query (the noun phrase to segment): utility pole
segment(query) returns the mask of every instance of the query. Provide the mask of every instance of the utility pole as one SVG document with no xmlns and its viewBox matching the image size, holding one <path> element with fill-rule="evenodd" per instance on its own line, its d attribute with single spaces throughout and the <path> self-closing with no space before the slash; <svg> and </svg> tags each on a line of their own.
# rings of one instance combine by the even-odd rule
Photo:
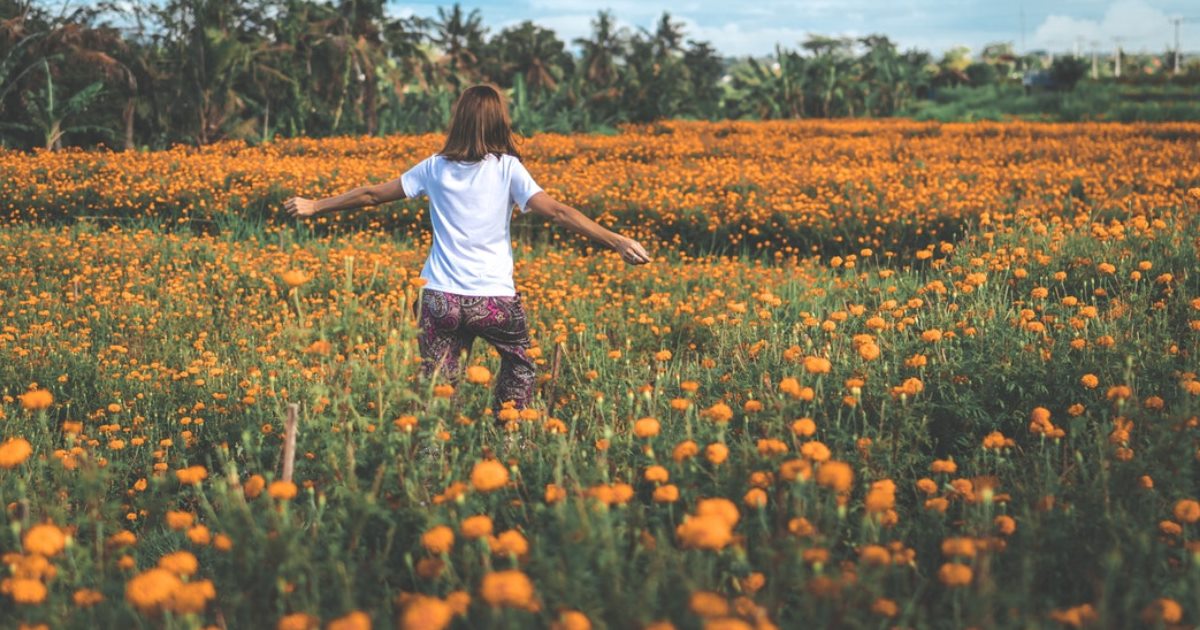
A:
<svg viewBox="0 0 1200 630">
<path fill-rule="evenodd" d="M 1122 37 L 1112 37 L 1114 44 L 1114 78 L 1120 78 L 1121 74 L 1121 55 L 1122 55 L 1120 43 L 1123 39 Z"/>
<path fill-rule="evenodd" d="M 1174 55 L 1173 74 L 1178 75 L 1181 71 L 1180 27 L 1182 23 L 1187 22 L 1196 21 L 1198 18 L 1180 17 L 1168 18 L 1173 25 L 1174 29 Z"/>
<path fill-rule="evenodd" d="M 1088 42 L 1091 49 L 1092 66 L 1091 70 L 1092 80 L 1099 80 L 1098 62 L 1098 48 L 1101 42 L 1093 40 Z"/>
</svg>

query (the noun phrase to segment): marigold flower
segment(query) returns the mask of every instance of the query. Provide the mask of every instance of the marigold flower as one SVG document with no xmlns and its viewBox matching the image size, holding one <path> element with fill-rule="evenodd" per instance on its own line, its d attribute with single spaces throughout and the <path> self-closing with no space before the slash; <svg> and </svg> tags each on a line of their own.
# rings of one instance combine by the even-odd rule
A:
<svg viewBox="0 0 1200 630">
<path fill-rule="evenodd" d="M 1183 613 L 1182 608 L 1175 600 L 1168 598 L 1158 598 L 1145 608 L 1142 613 L 1142 621 L 1148 625 L 1169 624 L 1176 624 L 1181 622 Z"/>
<path fill-rule="evenodd" d="M 309 276 L 301 270 L 292 269 L 281 274 L 281 278 L 290 288 L 295 288 L 304 284 L 310 280 Z"/>
<path fill-rule="evenodd" d="M 480 597 L 492 607 L 511 607 L 531 610 L 536 608 L 534 597 L 534 587 L 527 575 L 518 570 L 508 570 L 485 574 L 480 587 Z"/>
<path fill-rule="evenodd" d="M 426 531 L 421 537 L 421 542 L 424 548 L 431 553 L 436 554 L 442 554 L 447 553 L 452 549 L 454 541 L 454 535 L 453 531 L 450 527 L 443 525 L 438 525 Z"/>
<path fill-rule="evenodd" d="M 711 464 L 718 465 L 726 461 L 729 453 L 728 447 L 721 443 L 712 443 L 705 448 L 705 457 Z"/>
<path fill-rule="evenodd" d="M 848 463 L 835 460 L 830 460 L 823 463 L 817 470 L 817 484 L 831 488 L 838 493 L 848 493 L 853 481 L 853 470 Z"/>
<path fill-rule="evenodd" d="M 41 604 L 46 598 L 48 590 L 40 579 L 20 577 L 11 577 L 0 581 L 0 593 L 9 595 L 15 603 L 25 605 L 34 605 Z"/>
<path fill-rule="evenodd" d="M 471 473 L 471 481 L 473 486 L 477 491 L 487 493 L 504 487 L 509 482 L 509 473 L 507 468 L 499 462 L 494 460 L 482 460 L 475 464 Z"/>
<path fill-rule="evenodd" d="M 453 619 L 454 612 L 450 605 L 436 597 L 418 594 L 411 597 L 405 604 L 399 622 L 400 630 L 441 630 L 447 627 Z"/>
<path fill-rule="evenodd" d="M 293 613 L 280 618 L 276 626 L 277 630 L 320 630 L 320 619 L 306 613 Z"/>
<path fill-rule="evenodd" d="M 152 568 L 128 580 L 126 585 L 125 596 L 126 600 L 144 613 L 148 613 L 161 609 L 169 602 L 172 595 L 183 583 L 175 572 L 160 568 Z"/>
<path fill-rule="evenodd" d="M 26 461 L 32 453 L 32 446 L 28 441 L 20 437 L 16 437 L 5 441 L 0 447 L 0 468 L 5 469 L 12 469 Z"/>
<path fill-rule="evenodd" d="M 679 490 L 674 484 L 665 484 L 655 488 L 652 498 L 654 502 L 661 503 L 675 503 L 679 498 Z"/>
<path fill-rule="evenodd" d="M 171 593 L 165 607 L 176 614 L 182 615 L 202 613 L 206 607 L 208 602 L 216 597 L 215 587 L 209 579 L 183 583 Z"/>
<path fill-rule="evenodd" d="M 954 474 L 957 470 L 957 466 L 953 459 L 946 459 L 944 460 L 934 460 L 930 467 L 931 472 L 935 473 Z"/>
<path fill-rule="evenodd" d="M 1184 499 L 1176 502 L 1173 509 L 1173 513 L 1176 519 L 1181 522 L 1191 524 L 1200 521 L 1200 502 L 1192 499 Z"/>
<path fill-rule="evenodd" d="M 673 449 L 672 458 L 675 462 L 681 462 L 695 456 L 700 451 L 698 446 L 693 440 L 686 440 L 681 442 Z"/>
<path fill-rule="evenodd" d="M 676 535 L 683 547 L 710 550 L 720 550 L 732 541 L 732 527 L 725 519 L 718 515 L 712 514 L 708 515 L 685 516 L 683 522 L 676 529 Z"/>
<path fill-rule="evenodd" d="M 643 439 L 657 436 L 661 428 L 661 424 L 656 418 L 646 417 L 637 420 L 634 425 L 633 430 L 635 436 Z"/>
<path fill-rule="evenodd" d="M 697 615 L 701 617 L 716 617 L 728 615 L 730 611 L 729 601 L 722 595 L 709 591 L 697 591 L 691 595 L 689 603 L 689 608 Z"/>
<path fill-rule="evenodd" d="M 344 616 L 330 621 L 325 630 L 371 630 L 371 618 L 364 612 L 355 610 Z"/>
<path fill-rule="evenodd" d="M 954 563 L 945 563 L 940 568 L 938 572 L 939 580 L 945 585 L 951 587 L 960 587 L 970 585 L 973 575 L 973 573 L 970 567 L 962 564 Z"/>
<path fill-rule="evenodd" d="M 65 548 L 67 540 L 66 534 L 56 525 L 49 523 L 34 525 L 24 533 L 22 540 L 24 552 L 38 554 L 49 558 L 55 556 Z"/>
<path fill-rule="evenodd" d="M 733 417 L 733 411 L 731 407 L 723 402 L 718 402 L 710 407 L 700 412 L 701 417 L 705 417 L 716 423 L 728 423 Z"/>
<path fill-rule="evenodd" d="M 35 411 L 49 408 L 53 403 L 54 397 L 48 390 L 42 389 L 36 389 L 18 395 L 21 405 L 25 410 Z"/>
<path fill-rule="evenodd" d="M 810 356 L 806 356 L 803 362 L 805 370 L 810 374 L 822 374 L 831 372 L 832 365 L 830 360 L 822 357 Z"/>
<path fill-rule="evenodd" d="M 193 575 L 198 570 L 198 561 L 194 555 L 190 552 L 185 550 L 181 550 L 163 556 L 159 561 L 158 566 L 163 569 L 184 577 Z"/>
<path fill-rule="evenodd" d="M 816 430 L 816 425 L 812 418 L 807 417 L 803 417 L 794 421 L 791 426 L 793 433 L 798 436 L 803 437 L 808 437 L 813 435 Z"/>
<path fill-rule="evenodd" d="M 97 591 L 90 589 L 82 588 L 75 591 L 72 596 L 72 601 L 78 608 L 88 608 L 104 600 L 103 594 Z"/>
<path fill-rule="evenodd" d="M 592 626 L 591 622 L 582 612 L 575 610 L 563 610 L 556 621 L 551 624 L 550 630 L 591 630 Z"/>
<path fill-rule="evenodd" d="M 464 537 L 471 540 L 489 536 L 493 533 L 493 521 L 488 515 L 474 515 L 463 520 L 460 526 L 460 530 Z"/>
<path fill-rule="evenodd" d="M 831 456 L 831 452 L 829 448 L 820 441 L 811 441 L 803 444 L 800 449 L 801 455 L 816 463 L 821 463 L 829 460 Z"/>
<path fill-rule="evenodd" d="M 761 488 L 756 487 L 751 489 L 743 496 L 743 502 L 747 507 L 754 508 L 766 508 L 768 501 L 768 494 Z"/>
<path fill-rule="evenodd" d="M 529 547 L 527 539 L 519 531 L 510 529 L 489 538 L 489 546 L 493 554 L 498 555 L 510 555 L 519 557 L 523 557 L 528 553 Z"/>
<path fill-rule="evenodd" d="M 556 503 L 565 499 L 566 497 L 566 490 L 552 483 L 545 486 L 544 501 L 549 504 Z"/>
<path fill-rule="evenodd" d="M 194 521 L 194 517 L 191 513 L 184 511 L 169 510 L 166 515 L 166 521 L 169 528 L 175 531 L 181 531 L 193 525 Z"/>
<path fill-rule="evenodd" d="M 707 516 L 714 515 L 720 518 L 724 521 L 731 527 L 735 526 L 740 518 L 740 513 L 736 505 L 728 499 L 721 497 L 701 499 L 697 504 L 696 511 L 697 516 Z"/>
<path fill-rule="evenodd" d="M 487 367 L 478 365 L 472 365 L 467 368 L 466 373 L 466 378 L 468 382 L 475 384 L 484 385 L 491 381 L 492 376 L 490 371 Z"/>
<path fill-rule="evenodd" d="M 669 473 L 666 468 L 658 465 L 652 465 L 654 466 L 647 467 L 643 474 L 643 478 L 648 482 L 653 483 L 666 483 L 669 479 Z"/>
<path fill-rule="evenodd" d="M 254 474 L 243 484 L 243 490 L 247 498 L 254 499 L 258 497 L 266 487 L 266 480 L 262 475 Z"/>
<path fill-rule="evenodd" d="M 208 474 L 206 468 L 200 465 L 194 465 L 183 469 L 179 469 L 175 471 L 176 476 L 179 482 L 184 485 L 196 485 L 207 478 Z"/>
<path fill-rule="evenodd" d="M 267 489 L 268 495 L 273 498 L 278 500 L 285 501 L 290 500 L 296 497 L 298 493 L 298 487 L 294 482 L 285 480 L 275 480 L 270 483 Z"/>
</svg>

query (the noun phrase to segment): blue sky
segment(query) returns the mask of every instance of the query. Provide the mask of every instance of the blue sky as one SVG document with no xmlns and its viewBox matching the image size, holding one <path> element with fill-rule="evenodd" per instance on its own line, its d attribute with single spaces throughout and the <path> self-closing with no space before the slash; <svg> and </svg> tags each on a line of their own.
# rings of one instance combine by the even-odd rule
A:
<svg viewBox="0 0 1200 630">
<path fill-rule="evenodd" d="M 472 0 L 460 2 L 465 9 L 478 8 L 491 33 L 527 19 L 556 31 L 564 42 L 590 33 L 590 22 L 601 8 L 611 9 L 621 26 L 651 28 L 665 9 L 684 26 L 688 37 L 710 41 L 722 53 L 732 55 L 764 55 L 773 51 L 776 42 L 793 48 L 810 33 L 859 36 L 874 33 L 886 34 L 903 47 L 917 47 L 939 53 L 958 44 L 977 50 L 989 42 L 1008 41 L 1020 50 L 1023 10 L 1026 48 L 1070 52 L 1078 44 L 1084 53 L 1094 47 L 1105 52 L 1113 49 L 1117 37 L 1126 51 L 1160 53 L 1173 44 L 1173 28 L 1167 19 L 1180 16 L 1197 18 L 1181 26 L 1181 49 L 1200 52 L 1200 3 L 1195 0 L 1018 0 L 1006 1 L 970 0 L 749 0 L 685 0 L 670 3 L 645 0 L 608 0 L 600 3 L 583 0 Z M 392 2 L 388 11 L 395 15 L 436 16 L 438 6 L 449 7 L 451 2 Z"/>
</svg>

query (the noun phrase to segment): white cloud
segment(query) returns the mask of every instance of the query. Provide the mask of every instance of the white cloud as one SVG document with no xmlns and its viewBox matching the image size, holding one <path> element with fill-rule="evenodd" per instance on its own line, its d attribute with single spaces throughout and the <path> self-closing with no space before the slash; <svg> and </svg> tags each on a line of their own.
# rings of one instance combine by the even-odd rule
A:
<svg viewBox="0 0 1200 630">
<path fill-rule="evenodd" d="M 1171 45 L 1173 34 L 1168 20 L 1171 16 L 1143 0 L 1120 0 L 1109 5 L 1101 19 L 1097 20 L 1055 14 L 1047 17 L 1034 33 L 1030 41 L 1033 46 L 1054 50 L 1064 50 L 1073 48 L 1078 40 L 1082 49 L 1089 50 L 1093 47 L 1107 49 L 1115 45 L 1114 38 L 1120 38 L 1120 44 L 1125 50 L 1134 51 L 1160 52 Z"/>
</svg>

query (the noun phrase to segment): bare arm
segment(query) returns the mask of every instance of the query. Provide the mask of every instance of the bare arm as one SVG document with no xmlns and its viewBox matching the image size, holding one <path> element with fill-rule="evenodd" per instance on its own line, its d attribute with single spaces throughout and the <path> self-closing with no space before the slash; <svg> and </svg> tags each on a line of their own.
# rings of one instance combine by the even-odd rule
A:
<svg viewBox="0 0 1200 630">
<path fill-rule="evenodd" d="M 550 219 L 554 224 L 594 240 L 619 253 L 626 262 L 633 264 L 644 264 L 650 262 L 651 258 L 642 245 L 632 238 L 626 237 L 611 231 L 598 224 L 572 207 L 557 201 L 544 192 L 538 192 L 530 198 L 527 205 L 530 211 L 537 215 Z"/>
<path fill-rule="evenodd" d="M 285 201 L 285 208 L 293 217 L 305 217 L 323 213 L 357 208 L 385 203 L 406 197 L 399 178 L 383 183 L 358 187 L 340 195 L 314 200 L 301 197 L 294 197 Z"/>
</svg>

